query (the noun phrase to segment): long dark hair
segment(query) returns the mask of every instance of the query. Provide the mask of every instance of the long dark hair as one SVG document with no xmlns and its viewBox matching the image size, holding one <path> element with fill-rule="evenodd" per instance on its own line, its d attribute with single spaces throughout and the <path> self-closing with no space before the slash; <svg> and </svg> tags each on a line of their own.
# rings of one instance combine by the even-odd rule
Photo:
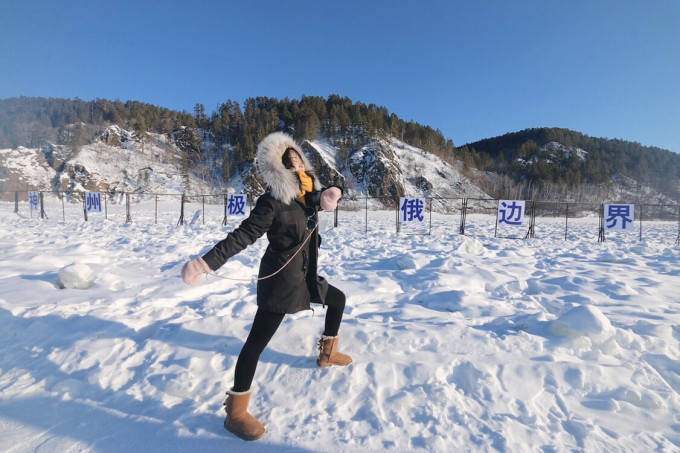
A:
<svg viewBox="0 0 680 453">
<path fill-rule="evenodd" d="M 295 148 L 289 147 L 284 151 L 284 152 L 282 156 L 282 162 L 284 166 L 287 170 L 292 168 L 292 164 L 290 156 L 290 152 L 295 152 L 300 160 L 300 161 L 304 162 L 302 158 Z"/>
</svg>

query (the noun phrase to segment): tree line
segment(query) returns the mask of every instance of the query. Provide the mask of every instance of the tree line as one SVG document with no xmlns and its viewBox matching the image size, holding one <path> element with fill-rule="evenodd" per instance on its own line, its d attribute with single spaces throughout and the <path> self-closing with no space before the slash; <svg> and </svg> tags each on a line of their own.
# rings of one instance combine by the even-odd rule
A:
<svg viewBox="0 0 680 453">
<path fill-rule="evenodd" d="M 175 134 L 182 128 L 199 129 L 203 140 L 211 140 L 218 149 L 226 149 L 224 176 L 229 177 L 233 168 L 242 166 L 254 158 L 257 144 L 265 135 L 281 129 L 290 133 L 298 140 L 325 137 L 347 154 L 378 136 L 394 136 L 409 144 L 424 149 L 450 161 L 454 158 L 455 148 L 453 141 L 445 138 L 441 132 L 413 121 L 404 121 L 383 107 L 351 100 L 334 94 L 327 97 L 303 96 L 299 99 L 260 97 L 246 99 L 242 106 L 238 101 L 229 100 L 218 105 L 215 111 L 208 114 L 203 104 L 196 104 L 192 112 L 180 112 L 135 101 L 122 102 L 97 99 L 93 101 L 20 97 L 0 100 L 0 147 L 17 146 L 39 147 L 48 142 L 78 146 L 91 139 L 96 127 L 115 124 L 141 134 L 148 132 Z M 202 148 L 193 138 L 191 149 Z"/>
<path fill-rule="evenodd" d="M 22 146 L 39 147 L 51 142 L 77 147 L 89 142 L 102 127 L 114 124 L 135 132 L 143 146 L 145 132 L 165 134 L 173 139 L 183 153 L 182 166 L 186 172 L 193 162 L 200 162 L 206 150 L 224 152 L 222 175 L 226 180 L 237 170 L 243 170 L 255 156 L 257 143 L 269 133 L 280 130 L 291 133 L 297 140 L 325 138 L 339 150 L 341 160 L 345 160 L 354 151 L 380 137 L 393 136 L 409 144 L 434 154 L 452 164 L 456 160 L 463 162 L 463 168 L 496 172 L 508 183 L 569 188 L 583 185 L 608 183 L 619 175 L 627 175 L 669 194 L 677 194 L 680 177 L 680 156 L 660 148 L 644 146 L 635 142 L 590 137 L 579 132 L 558 128 L 535 128 L 507 134 L 458 147 L 438 130 L 412 121 L 405 121 L 384 107 L 360 102 L 334 94 L 327 97 L 303 96 L 299 99 L 260 97 L 246 99 L 243 104 L 230 100 L 220 104 L 209 114 L 203 104 L 195 104 L 192 112 L 172 110 L 136 101 L 92 100 L 21 97 L 0 100 L 0 148 Z M 558 151 L 548 153 L 540 147 L 551 141 L 587 151 L 585 160 L 575 154 Z"/>
<path fill-rule="evenodd" d="M 534 186 L 578 187 L 587 184 L 607 184 L 622 176 L 632 177 L 639 182 L 656 188 L 663 193 L 677 197 L 680 193 L 680 155 L 657 147 L 644 146 L 639 143 L 617 139 L 594 138 L 576 131 L 560 128 L 532 128 L 483 140 L 460 147 L 458 151 L 467 164 L 485 171 L 492 171 L 501 175 L 506 175 L 516 182 L 523 181 Z M 551 142 L 557 142 L 574 150 L 579 148 L 587 152 L 582 156 L 574 152 L 568 153 L 563 150 L 545 150 L 544 145 Z"/>
</svg>

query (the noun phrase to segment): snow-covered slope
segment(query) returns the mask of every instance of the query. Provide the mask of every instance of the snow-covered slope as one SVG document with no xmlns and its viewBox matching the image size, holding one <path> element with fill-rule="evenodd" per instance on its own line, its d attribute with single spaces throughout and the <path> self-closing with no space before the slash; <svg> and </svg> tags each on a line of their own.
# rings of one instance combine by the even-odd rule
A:
<svg viewBox="0 0 680 453">
<path fill-rule="evenodd" d="M 75 151 L 65 146 L 51 145 L 44 149 L 17 148 L 0 150 L 0 163 L 5 170 L 0 173 L 0 191 L 35 189 L 69 191 L 96 190 L 96 191 L 182 193 L 217 193 L 226 190 L 258 194 L 262 189 L 251 169 L 241 173 L 233 166 L 230 181 L 221 181 L 222 155 L 209 141 L 205 142 L 204 161 L 194 165 L 188 175 L 184 176 L 181 154 L 175 143 L 169 143 L 166 135 L 148 133 L 143 143 L 133 134 L 117 126 L 109 126 L 90 143 Z M 303 147 L 310 155 L 324 183 L 336 183 L 345 186 L 350 197 L 377 196 L 433 196 L 438 197 L 487 196 L 452 166 L 435 156 L 392 138 L 388 141 L 376 138 L 373 142 L 349 153 L 343 160 L 338 149 L 322 139 L 304 142 Z"/>
<path fill-rule="evenodd" d="M 388 140 L 379 139 L 348 154 L 343 161 L 339 149 L 322 140 L 307 142 L 305 149 L 320 160 L 321 174 L 331 179 L 342 180 L 349 197 L 393 197 L 398 196 L 455 198 L 468 196 L 473 197 L 490 197 L 466 177 L 455 167 L 434 155 L 400 141 L 394 138 Z"/>
<path fill-rule="evenodd" d="M 409 145 L 396 139 L 392 139 L 391 145 L 396 154 L 403 169 L 403 183 L 407 193 L 412 194 L 445 197 L 489 197 L 457 169 L 433 154 L 429 154 L 418 148 Z"/>
<path fill-rule="evenodd" d="M 143 143 L 127 131 L 117 126 L 110 126 L 91 142 L 74 151 L 65 146 L 51 145 L 43 149 L 20 148 L 0 150 L 0 164 L 8 170 L 0 175 L 0 190 L 25 190 L 29 186 L 31 190 L 64 191 L 69 192 L 81 190 L 174 193 L 213 193 L 215 181 L 204 181 L 196 171 L 189 173 L 188 178 L 182 174 L 179 151 L 175 144 L 169 144 L 165 135 L 148 133 Z"/>
</svg>

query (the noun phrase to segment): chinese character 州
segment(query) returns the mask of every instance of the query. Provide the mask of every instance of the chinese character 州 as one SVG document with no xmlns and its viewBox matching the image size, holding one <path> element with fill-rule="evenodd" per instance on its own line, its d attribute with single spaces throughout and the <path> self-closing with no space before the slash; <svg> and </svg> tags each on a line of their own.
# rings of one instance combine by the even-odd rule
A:
<svg viewBox="0 0 680 453">
<path fill-rule="evenodd" d="M 503 200 L 499 202 L 499 217 L 498 224 L 518 225 L 522 225 L 522 219 L 524 208 L 524 201 L 509 201 Z"/>
<path fill-rule="evenodd" d="M 633 205 L 621 205 L 609 204 L 605 205 L 607 218 L 605 220 L 607 229 L 617 229 L 626 230 L 628 224 L 633 222 L 634 211 L 633 210 Z M 621 224 L 617 223 L 620 218 Z"/>
<path fill-rule="evenodd" d="M 86 210 L 89 212 L 95 211 L 97 212 L 101 212 L 101 194 L 98 192 L 86 192 Z"/>
<path fill-rule="evenodd" d="M 245 215 L 245 195 L 230 195 L 227 208 L 228 208 L 228 215 Z"/>
<path fill-rule="evenodd" d="M 425 219 L 423 217 L 424 203 L 423 199 L 415 198 L 411 199 L 407 198 L 402 198 L 402 204 L 400 209 L 403 213 L 402 220 L 404 222 L 410 222 L 416 219 L 421 222 Z"/>
</svg>

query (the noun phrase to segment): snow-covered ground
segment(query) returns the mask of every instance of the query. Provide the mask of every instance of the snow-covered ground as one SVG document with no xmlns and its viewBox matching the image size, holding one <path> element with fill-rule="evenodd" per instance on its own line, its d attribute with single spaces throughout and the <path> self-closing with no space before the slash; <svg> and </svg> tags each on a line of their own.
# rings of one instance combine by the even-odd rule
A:
<svg viewBox="0 0 680 453">
<path fill-rule="evenodd" d="M 124 207 L 112 204 L 108 221 L 98 214 L 83 222 L 81 206 L 66 206 L 65 222 L 53 206 L 48 221 L 13 213 L 13 203 L 0 205 L 0 451 L 128 452 L 133 451 L 384 451 L 678 451 L 680 442 L 680 248 L 676 245 L 677 223 L 647 222 L 644 236 L 615 234 L 597 243 L 597 218 L 570 219 L 570 240 L 564 241 L 564 219 L 539 219 L 535 240 L 493 239 L 493 217 L 468 215 L 467 237 L 456 235 L 459 217 L 433 214 L 431 236 L 406 228 L 396 235 L 394 212 L 369 212 L 366 235 L 363 212 L 341 212 L 339 227 L 334 229 L 330 213 L 322 217 L 321 273 L 349 296 L 341 332 L 341 349 L 354 357 L 348 368 L 317 369 L 315 344 L 323 327 L 323 309 L 288 316 L 261 357 L 249 410 L 265 424 L 267 432 L 259 442 L 245 443 L 223 429 L 222 400 L 232 382 L 235 362 L 256 311 L 254 282 L 209 277 L 196 287 L 187 287 L 178 277 L 183 262 L 204 252 L 235 226 L 221 226 L 221 206 L 211 206 L 204 224 L 198 202 L 187 207 L 185 225 L 177 227 L 178 201 L 161 200 L 159 223 L 154 225 L 154 203 L 133 207 L 133 224 L 124 224 Z M 267 242 L 264 238 L 219 269 L 221 277 L 252 278 Z M 75 262 L 76 277 L 93 272 L 89 289 L 60 289 L 59 271 Z"/>
</svg>

